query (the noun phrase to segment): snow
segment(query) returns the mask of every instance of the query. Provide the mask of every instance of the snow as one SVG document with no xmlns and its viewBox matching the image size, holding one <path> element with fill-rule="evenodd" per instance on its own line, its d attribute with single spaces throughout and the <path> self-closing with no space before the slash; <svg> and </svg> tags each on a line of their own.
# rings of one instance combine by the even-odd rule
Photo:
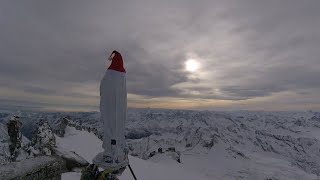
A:
<svg viewBox="0 0 320 180">
<path fill-rule="evenodd" d="M 63 173 L 61 179 L 64 180 L 80 180 L 81 176 L 81 173 L 74 172 L 71 172 L 67 173 Z"/>
<path fill-rule="evenodd" d="M 201 174 L 195 172 L 191 172 L 184 169 L 183 165 L 176 163 L 156 163 L 148 161 L 133 157 L 130 157 L 130 163 L 138 179 L 145 180 L 151 180 L 149 179 L 158 180 L 168 179 L 181 180 L 189 180 L 187 179 L 194 180 L 194 179 L 201 180 L 213 180 L 211 176 L 211 178 L 207 177 L 205 177 Z M 126 170 L 120 178 L 122 180 L 131 180 L 133 179 L 128 168 Z"/>
<path fill-rule="evenodd" d="M 148 161 L 143 160 L 135 157 L 129 156 L 130 163 L 136 175 L 139 180 L 151 180 L 149 179 L 158 180 L 168 179 L 183 180 L 189 179 L 208 180 L 212 178 L 201 177 L 201 175 L 185 170 L 181 164 L 175 163 L 156 163 Z M 102 151 L 102 141 L 96 137 L 93 133 L 89 133 L 85 131 L 76 130 L 76 129 L 72 127 L 68 127 L 64 138 L 57 137 L 57 146 L 75 152 L 86 159 L 87 161 L 91 162 L 97 152 Z M 62 174 L 62 180 L 80 180 L 81 174 L 77 172 L 71 172 Z M 128 168 L 127 168 L 121 176 L 121 180 L 132 180 L 132 176 Z"/>
<path fill-rule="evenodd" d="M 187 171 L 182 166 L 170 164 L 165 165 L 161 164 L 157 164 L 152 162 L 147 161 L 137 158 L 131 156 L 130 158 L 129 156 L 130 163 L 136 176 L 139 180 L 162 180 L 166 179 L 171 180 L 169 179 L 180 180 L 189 180 L 187 179 L 194 180 L 194 179 L 201 180 L 213 180 L 215 179 L 203 177 L 202 175 Z M 81 173 L 73 172 L 69 172 L 71 173 L 64 173 L 62 176 L 62 180 L 79 180 L 81 176 Z M 119 179 L 124 180 L 132 180 L 133 178 L 131 174 L 129 169 L 127 168 L 123 174 L 119 177 Z"/>
<path fill-rule="evenodd" d="M 49 172 L 50 167 L 52 171 L 54 169 L 58 170 L 62 170 L 60 165 L 64 163 L 63 162 L 53 157 L 47 156 L 39 156 L 37 157 L 28 159 L 24 159 L 24 160 L 11 163 L 7 163 L 0 166 L 0 179 L 19 179 L 22 177 L 28 176 L 29 178 L 33 177 L 27 174 L 32 172 L 36 173 L 40 173 L 40 169 L 46 168 L 47 167 L 46 173 L 50 173 L 52 172 Z M 59 172 L 54 171 L 54 172 L 59 173 Z"/>
<path fill-rule="evenodd" d="M 199 153 L 191 152 L 186 152 L 182 154 L 183 164 L 180 164 L 164 154 L 159 154 L 147 160 L 143 160 L 135 157 L 129 156 L 130 163 L 137 177 L 141 180 L 154 180 L 173 179 L 177 180 L 196 179 L 202 180 L 227 179 L 237 179 L 241 177 L 251 179 L 265 179 L 269 178 L 294 179 L 316 179 L 317 176 L 309 174 L 296 167 L 292 166 L 289 162 L 280 158 L 267 153 L 263 154 L 250 154 L 249 157 L 237 158 L 231 158 L 226 150 L 227 144 L 222 143 L 219 144 L 207 154 L 196 151 Z M 97 152 L 102 150 L 101 146 L 102 142 L 94 135 L 85 131 L 79 131 L 72 127 L 67 127 L 65 138 L 57 138 L 57 144 L 62 147 L 71 150 L 84 157 L 87 161 L 91 161 L 95 154 Z M 79 172 L 71 172 L 62 174 L 62 180 L 79 180 L 81 175 Z M 131 180 L 132 176 L 127 168 L 120 178 L 122 180 Z"/>
<path fill-rule="evenodd" d="M 86 131 L 81 131 L 77 130 L 73 127 L 67 127 L 66 129 L 66 133 L 64 138 L 59 138 L 61 137 L 56 136 L 56 145 L 57 147 L 61 147 L 64 149 L 75 152 L 82 157 L 91 164 L 93 158 L 98 152 L 102 152 L 103 151 L 102 146 L 102 141 L 96 137 L 93 133 L 90 133 Z"/>
<path fill-rule="evenodd" d="M 183 159 L 185 169 L 199 173 L 211 178 L 215 177 L 219 179 L 264 179 L 273 178 L 277 179 L 290 180 L 294 179 L 298 180 L 305 179 L 317 179 L 317 175 L 311 175 L 294 166 L 292 166 L 290 162 L 282 159 L 278 156 L 268 153 L 252 153 L 244 158 L 240 157 L 234 158 L 229 156 L 231 155 L 225 150 L 227 145 L 222 143 L 217 145 L 214 149 L 207 154 L 202 154 L 202 155 L 191 153 L 182 155 L 181 159 Z"/>
<path fill-rule="evenodd" d="M 229 112 L 201 111 L 144 109 L 129 109 L 126 127 L 126 140 L 131 154 L 129 158 L 133 168 L 139 179 L 214 179 L 248 179 L 315 180 L 320 178 L 320 112 L 251 112 L 247 111 Z M 102 151 L 102 142 L 92 133 L 68 127 L 64 138 L 56 137 L 57 145 L 69 151 L 74 151 L 88 161 L 92 163 L 92 158 L 98 153 Z M 84 126 L 97 129 L 99 135 L 102 131 L 99 119 L 99 113 L 93 112 L 91 113 L 29 113 L 21 115 L 30 119 L 23 122 L 30 122 L 40 116 L 46 117 L 52 125 L 60 119 L 67 116 L 71 121 Z M 166 150 L 171 147 L 175 148 L 180 157 L 182 163 L 178 163 Z M 81 174 L 77 172 L 63 173 L 63 179 L 79 179 Z M 128 168 L 119 179 L 133 179 Z M 162 148 L 165 153 L 157 153 L 151 157 L 150 153 L 157 152 L 158 148 Z M 25 127 L 30 126 L 25 123 Z"/>
<path fill-rule="evenodd" d="M 61 147 L 56 147 L 58 148 L 53 148 L 54 151 L 56 155 L 59 155 L 57 156 L 64 158 L 62 159 L 66 159 L 77 162 L 82 165 L 84 166 L 89 164 L 88 163 L 88 162 L 80 156 L 72 151 L 70 151 L 66 150 Z"/>
</svg>

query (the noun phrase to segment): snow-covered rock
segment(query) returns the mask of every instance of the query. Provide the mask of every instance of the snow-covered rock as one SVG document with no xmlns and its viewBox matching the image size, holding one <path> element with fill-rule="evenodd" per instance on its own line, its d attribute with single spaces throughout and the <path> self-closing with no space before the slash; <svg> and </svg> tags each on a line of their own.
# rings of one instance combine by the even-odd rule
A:
<svg viewBox="0 0 320 180">
<path fill-rule="evenodd" d="M 53 132 L 47 120 L 43 119 L 40 119 L 37 124 L 36 130 L 32 140 L 32 144 L 35 149 L 39 151 L 41 155 L 51 155 L 52 151 L 52 149 L 55 145 L 56 144 L 56 140 Z M 38 153 L 37 155 L 39 155 Z"/>
<path fill-rule="evenodd" d="M 9 135 L 8 135 L 6 126 L 4 124 L 0 123 L 0 164 L 6 162 L 10 160 L 9 143 Z"/>
<path fill-rule="evenodd" d="M 21 161 L 2 164 L 0 167 L 0 179 L 3 180 L 15 179 L 34 180 L 51 179 L 49 178 L 60 177 L 60 173 L 66 172 L 65 163 L 63 160 L 58 158 L 46 156 L 39 156 L 34 158 L 21 160 Z"/>
<path fill-rule="evenodd" d="M 0 123 L 0 164 L 2 163 L 14 161 L 17 161 L 28 158 L 28 154 L 25 148 L 28 143 L 30 142 L 27 138 L 22 135 L 20 131 L 21 124 L 17 117 L 11 117 L 9 121 L 6 124 Z"/>
<path fill-rule="evenodd" d="M 71 171 L 74 168 L 84 167 L 90 164 L 84 159 L 84 158 L 80 156 L 76 153 L 74 151 L 70 151 L 62 148 L 63 147 L 56 147 L 52 149 L 55 155 L 59 156 L 60 157 L 66 161 L 66 165 L 67 169 Z"/>
</svg>

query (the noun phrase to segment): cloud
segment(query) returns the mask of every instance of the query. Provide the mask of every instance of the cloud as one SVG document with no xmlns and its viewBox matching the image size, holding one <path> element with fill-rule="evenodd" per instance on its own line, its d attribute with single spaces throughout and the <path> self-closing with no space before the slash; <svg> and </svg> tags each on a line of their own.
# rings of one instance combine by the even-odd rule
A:
<svg viewBox="0 0 320 180">
<path fill-rule="evenodd" d="M 252 0 L 222 2 L 218 1 L 120 1 L 113 2 L 105 1 L 90 2 L 82 1 L 32 1 L 26 2 L 2 1 L 0 5 L 0 40 L 0 86 L 13 90 L 30 94 L 48 96 L 44 103 L 38 105 L 47 107 L 51 104 L 57 104 L 53 97 L 60 96 L 97 100 L 99 83 L 107 66 L 106 56 L 115 48 L 122 53 L 126 63 L 128 92 L 148 101 L 160 98 L 164 102 L 166 98 L 187 99 L 194 108 L 200 100 L 229 101 L 233 103 L 271 97 L 288 92 L 295 94 L 303 93 L 314 94 L 320 87 L 319 77 L 320 73 L 319 59 L 320 53 L 318 49 L 320 43 L 319 22 L 318 1 L 303 2 L 295 0 L 257 2 Z M 191 73 L 184 70 L 184 62 L 189 58 L 195 58 L 201 65 L 199 72 Z M 5 104 L 13 104 L 13 101 L 22 101 L 17 93 Z M 300 106 L 307 104 L 307 96 L 296 96 L 301 98 Z M 33 101 L 27 98 L 20 104 L 27 105 L 26 101 Z M 66 103 L 67 108 L 76 104 Z M 207 107 L 200 106 L 207 109 L 213 105 L 209 103 Z M 1 93 L 1 97 L 6 97 L 7 93 Z M 315 101 L 320 103 L 320 99 L 316 96 Z M 138 100 L 132 100 L 133 105 Z"/>
</svg>

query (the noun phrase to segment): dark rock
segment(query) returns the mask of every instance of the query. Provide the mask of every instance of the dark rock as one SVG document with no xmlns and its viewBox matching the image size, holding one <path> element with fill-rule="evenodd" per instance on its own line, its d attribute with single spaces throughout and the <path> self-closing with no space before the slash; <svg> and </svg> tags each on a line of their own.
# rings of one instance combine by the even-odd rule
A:
<svg viewBox="0 0 320 180">
<path fill-rule="evenodd" d="M 167 151 L 176 152 L 175 147 L 169 147 Z"/>
<path fill-rule="evenodd" d="M 149 154 L 149 158 L 154 156 L 156 153 L 157 152 L 153 151 Z"/>
<path fill-rule="evenodd" d="M 15 116 L 11 118 L 7 124 L 8 134 L 10 138 L 9 141 L 10 161 L 15 161 L 19 153 L 19 149 L 21 148 L 22 139 L 21 128 L 22 124 L 19 120 L 19 116 Z"/>
<path fill-rule="evenodd" d="M 191 143 L 187 143 L 185 147 L 192 147 L 192 144 Z"/>
<path fill-rule="evenodd" d="M 54 130 L 54 133 L 58 135 L 60 137 L 64 137 L 66 127 L 67 127 L 69 123 L 68 119 L 64 118 L 62 118 L 62 120 L 61 118 L 58 126 L 57 129 Z"/>
</svg>

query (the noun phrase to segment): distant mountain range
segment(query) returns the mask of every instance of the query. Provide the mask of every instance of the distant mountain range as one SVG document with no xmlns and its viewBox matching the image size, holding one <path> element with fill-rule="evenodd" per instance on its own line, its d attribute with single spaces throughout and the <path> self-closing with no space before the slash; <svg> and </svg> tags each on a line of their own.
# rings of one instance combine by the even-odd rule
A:
<svg viewBox="0 0 320 180">
<path fill-rule="evenodd" d="M 288 177 L 302 177 L 302 179 L 311 179 L 320 175 L 320 113 L 311 111 L 307 112 L 252 112 L 248 111 L 226 112 L 204 111 L 174 110 L 146 109 L 129 109 L 126 127 L 126 139 L 132 156 L 136 156 L 145 159 L 153 159 L 161 152 L 165 151 L 176 152 L 171 157 L 181 163 L 188 163 L 189 155 L 193 157 L 205 157 L 202 170 L 210 171 L 210 167 L 204 166 L 208 160 L 215 161 L 218 159 L 223 162 L 219 165 L 223 172 L 231 170 L 234 177 L 251 177 L 254 173 L 261 174 L 265 170 L 270 173 L 277 172 L 274 176 L 280 179 L 291 179 Z M 34 129 L 34 125 L 38 119 L 43 118 L 48 120 L 53 129 L 59 128 L 59 123 L 64 117 L 80 127 L 88 127 L 97 129 L 97 135 L 102 134 L 101 124 L 99 119 L 100 115 L 98 112 L 72 113 L 48 113 L 20 112 L 16 114 L 9 112 L 0 113 L 0 122 L 5 122 L 11 115 L 18 115 L 23 124 L 22 131 L 26 137 L 30 137 Z"/>
</svg>

